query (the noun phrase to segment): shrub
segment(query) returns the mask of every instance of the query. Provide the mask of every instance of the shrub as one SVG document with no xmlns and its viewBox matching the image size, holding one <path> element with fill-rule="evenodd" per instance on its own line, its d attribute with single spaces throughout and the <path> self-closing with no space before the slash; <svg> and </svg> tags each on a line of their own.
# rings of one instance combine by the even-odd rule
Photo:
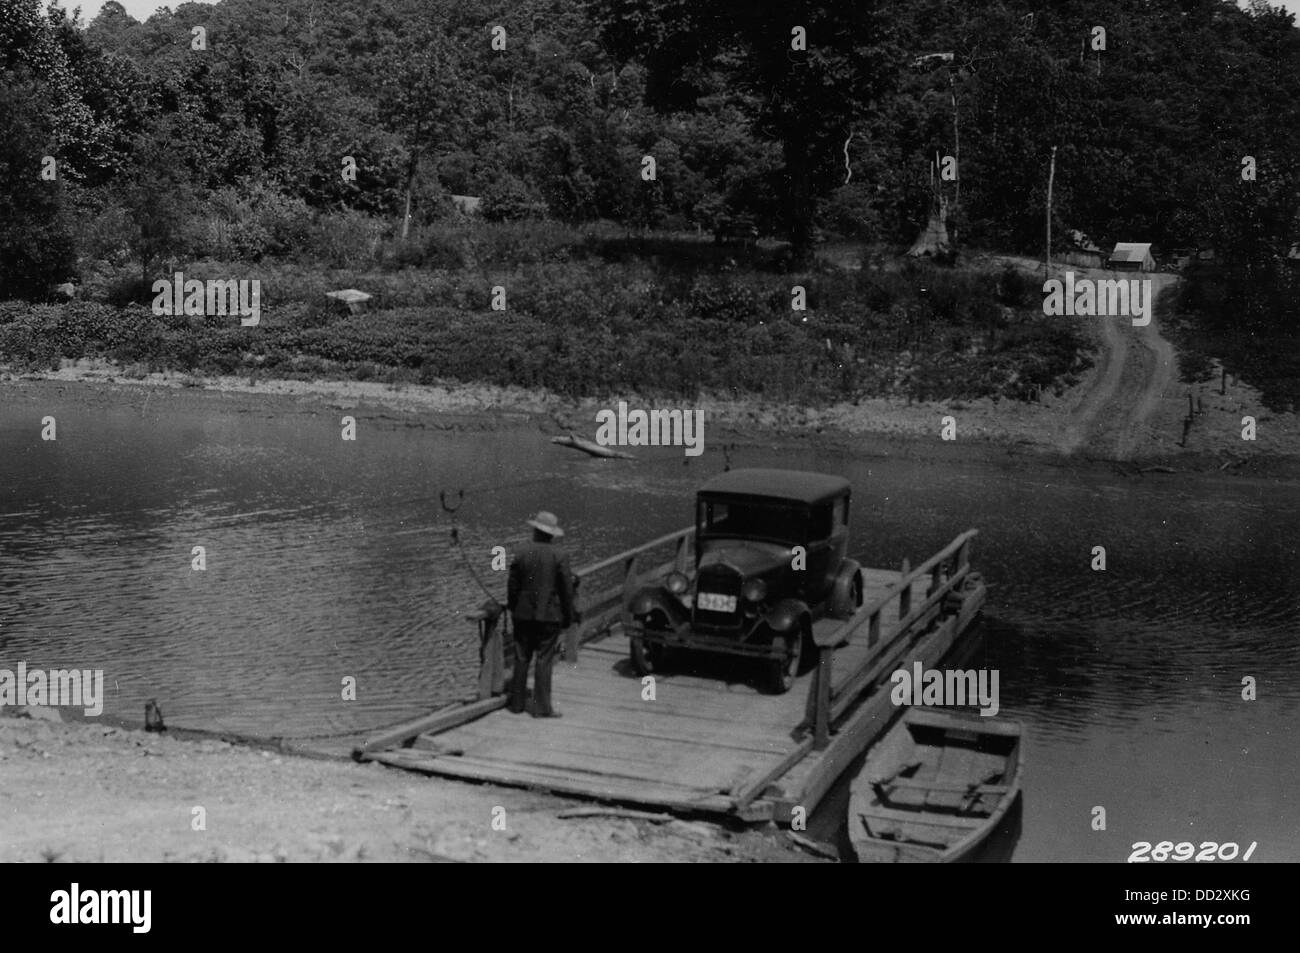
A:
<svg viewBox="0 0 1300 953">
<path fill-rule="evenodd" d="M 1007 265 L 999 276 L 997 294 L 999 300 L 1014 307 L 1023 307 L 1033 305 L 1040 292 L 1041 285 L 1036 284 L 1033 277 L 1012 265 Z"/>
<path fill-rule="evenodd" d="M 481 210 L 483 217 L 491 222 L 516 221 L 526 219 L 540 219 L 546 215 L 546 204 L 541 195 L 516 176 L 505 174 L 483 192 Z"/>
<path fill-rule="evenodd" d="M 382 222 L 363 213 L 350 211 L 317 215 L 312 222 L 298 256 L 306 260 L 323 261 L 335 268 L 363 266 L 377 260 L 386 228 Z"/>
<path fill-rule="evenodd" d="M 140 304 L 152 301 L 155 296 L 152 290 L 152 282 L 133 272 L 125 272 L 118 275 L 105 285 L 101 293 L 107 303 L 119 308 L 131 304 Z"/>
</svg>

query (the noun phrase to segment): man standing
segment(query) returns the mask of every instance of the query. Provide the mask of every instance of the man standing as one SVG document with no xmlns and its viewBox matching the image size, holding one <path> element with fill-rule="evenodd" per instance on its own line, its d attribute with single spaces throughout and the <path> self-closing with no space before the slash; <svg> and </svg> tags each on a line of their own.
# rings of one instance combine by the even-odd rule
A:
<svg viewBox="0 0 1300 953">
<path fill-rule="evenodd" d="M 551 685 L 554 656 L 561 631 L 577 621 L 571 572 L 567 555 L 552 542 L 563 534 L 554 514 L 543 511 L 527 523 L 533 530 L 533 540 L 518 551 L 509 568 L 507 605 L 513 615 L 515 658 L 508 709 L 515 713 L 525 712 L 528 674 L 533 654 L 537 656 L 534 696 L 535 706 L 534 717 L 561 717 L 551 704 Z"/>
</svg>

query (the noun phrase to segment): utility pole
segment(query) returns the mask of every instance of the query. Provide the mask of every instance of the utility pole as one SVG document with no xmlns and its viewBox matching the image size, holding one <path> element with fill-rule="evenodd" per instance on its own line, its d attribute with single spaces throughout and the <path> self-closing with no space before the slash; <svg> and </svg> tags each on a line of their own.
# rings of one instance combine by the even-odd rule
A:
<svg viewBox="0 0 1300 953">
<path fill-rule="evenodd" d="M 1056 145 L 1052 146 L 1051 159 L 1047 192 L 1046 215 L 1045 277 L 1050 277 L 1051 242 L 1052 206 L 1052 196 L 1054 180 Z"/>
<path fill-rule="evenodd" d="M 949 69 L 950 91 L 953 109 L 954 157 L 957 168 L 957 176 L 955 185 L 954 210 L 960 211 L 960 184 L 962 176 L 962 170 L 960 160 L 960 146 L 958 108 L 955 87 L 954 70 Z M 955 225 L 952 231 L 952 245 L 955 250 L 959 242 L 958 225 Z M 960 222 L 959 214 L 956 221 Z"/>
</svg>

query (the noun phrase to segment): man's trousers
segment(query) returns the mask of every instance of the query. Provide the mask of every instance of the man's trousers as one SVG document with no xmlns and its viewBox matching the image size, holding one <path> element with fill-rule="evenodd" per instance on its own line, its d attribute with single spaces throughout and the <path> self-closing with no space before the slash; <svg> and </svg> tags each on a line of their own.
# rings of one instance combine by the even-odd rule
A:
<svg viewBox="0 0 1300 953">
<path fill-rule="evenodd" d="M 514 622 L 514 667 L 512 677 L 509 704 L 510 711 L 524 712 L 526 704 L 528 674 L 534 654 L 537 659 L 534 689 L 535 713 L 541 715 L 552 713 L 551 699 L 552 669 L 562 627 L 557 623 L 516 620 Z"/>
</svg>

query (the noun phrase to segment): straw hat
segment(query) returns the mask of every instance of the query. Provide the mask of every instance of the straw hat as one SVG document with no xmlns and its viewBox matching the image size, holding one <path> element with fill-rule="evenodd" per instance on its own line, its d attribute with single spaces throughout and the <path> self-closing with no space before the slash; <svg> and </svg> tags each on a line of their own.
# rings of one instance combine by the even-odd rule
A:
<svg viewBox="0 0 1300 953">
<path fill-rule="evenodd" d="M 552 513 L 545 511 L 539 511 L 535 518 L 527 521 L 527 525 L 549 535 L 554 538 L 562 537 L 564 533 L 558 524 L 557 517 Z"/>
</svg>

